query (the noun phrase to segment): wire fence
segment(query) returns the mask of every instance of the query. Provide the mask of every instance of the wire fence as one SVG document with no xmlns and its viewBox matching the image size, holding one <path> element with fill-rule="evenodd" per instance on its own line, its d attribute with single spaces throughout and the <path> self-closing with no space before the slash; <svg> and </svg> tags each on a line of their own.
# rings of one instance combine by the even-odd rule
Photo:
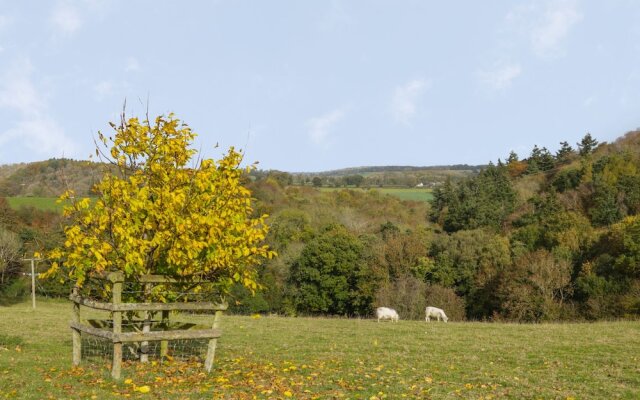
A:
<svg viewBox="0 0 640 400">
<path fill-rule="evenodd" d="M 168 285 L 155 285 L 150 291 L 145 288 L 143 284 L 135 282 L 125 282 L 122 292 L 123 302 L 155 301 L 160 302 L 217 302 L 221 299 L 206 287 L 199 287 L 189 282 L 179 282 Z M 42 272 L 35 272 L 35 279 L 31 280 L 31 272 L 24 272 L 8 285 L 0 288 L 0 304 L 17 302 L 26 300 L 32 296 L 51 299 L 59 298 L 64 299 L 68 298 L 71 292 L 72 284 L 66 281 L 62 283 L 58 280 L 51 278 L 42 278 Z M 81 294 L 84 298 L 95 301 L 111 302 L 110 284 L 103 281 L 89 281 L 84 284 Z"/>
<path fill-rule="evenodd" d="M 166 359 L 189 362 L 190 363 L 203 363 L 206 356 L 208 344 L 208 340 L 204 339 L 177 339 L 168 341 L 167 348 Z M 91 364 L 103 364 L 111 361 L 113 357 L 113 344 L 110 340 L 83 333 L 81 336 L 82 352 L 81 353 L 82 361 Z M 149 361 L 163 361 L 163 357 L 161 353 L 161 343 L 158 341 L 153 341 L 144 346 L 139 343 L 123 343 L 123 361 L 137 361 L 145 353 L 148 357 Z"/>
</svg>

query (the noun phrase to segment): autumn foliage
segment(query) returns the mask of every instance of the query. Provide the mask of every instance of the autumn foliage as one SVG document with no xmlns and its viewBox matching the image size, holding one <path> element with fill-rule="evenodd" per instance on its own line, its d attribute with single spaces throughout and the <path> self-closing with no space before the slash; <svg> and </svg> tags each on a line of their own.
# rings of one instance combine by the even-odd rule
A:
<svg viewBox="0 0 640 400">
<path fill-rule="evenodd" d="M 121 271 L 132 281 L 145 274 L 159 274 L 182 280 L 204 280 L 214 282 L 208 289 L 220 294 L 225 294 L 235 282 L 253 290 L 257 289 L 256 266 L 263 260 L 275 255 L 263 242 L 267 233 L 266 215 L 254 218 L 250 191 L 242 185 L 242 154 L 232 148 L 218 161 L 211 159 L 194 159 L 198 152 L 191 147 L 196 134 L 185 124 L 171 115 L 157 117 L 154 122 L 123 118 L 120 125 L 111 124 L 114 136 L 100 134 L 96 153 L 115 167 L 106 170 L 102 179 L 94 188 L 97 200 L 75 199 L 72 191 L 66 192 L 60 199 L 69 203 L 63 211 L 69 222 L 64 231 L 66 237 L 63 245 L 48 254 L 53 261 L 50 273 L 61 272 L 81 286 L 91 277 L 113 271 Z"/>
</svg>

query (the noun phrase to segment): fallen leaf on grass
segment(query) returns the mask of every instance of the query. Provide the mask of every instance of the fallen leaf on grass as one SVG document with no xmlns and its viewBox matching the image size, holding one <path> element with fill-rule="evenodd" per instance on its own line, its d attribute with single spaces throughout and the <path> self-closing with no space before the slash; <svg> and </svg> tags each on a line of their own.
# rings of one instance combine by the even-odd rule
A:
<svg viewBox="0 0 640 400">
<path fill-rule="evenodd" d="M 145 385 L 144 386 L 136 387 L 134 390 L 141 393 L 147 393 L 151 390 L 149 386 Z"/>
</svg>

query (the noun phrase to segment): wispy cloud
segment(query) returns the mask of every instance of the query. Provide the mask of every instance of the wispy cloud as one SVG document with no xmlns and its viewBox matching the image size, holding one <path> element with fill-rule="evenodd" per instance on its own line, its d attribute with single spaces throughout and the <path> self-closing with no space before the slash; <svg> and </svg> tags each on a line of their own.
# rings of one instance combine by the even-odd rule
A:
<svg viewBox="0 0 640 400">
<path fill-rule="evenodd" d="M 75 155 L 76 146 L 67 136 L 62 128 L 49 113 L 48 106 L 46 98 L 33 82 L 32 77 L 34 69 L 28 58 L 14 62 L 0 77 L 0 108 L 12 110 L 15 116 L 12 126 L 7 130 L 0 132 L 0 143 L 10 145 L 5 147 L 18 148 L 23 147 L 28 149 L 38 156 L 67 155 Z"/>
<path fill-rule="evenodd" d="M 72 34 L 79 30 L 83 26 L 83 21 L 80 13 L 73 3 L 65 1 L 58 1 L 54 7 L 50 16 L 50 22 L 56 29 L 66 34 Z"/>
<path fill-rule="evenodd" d="M 44 101 L 41 95 L 36 89 L 30 77 L 33 71 L 33 66 L 29 60 L 21 60 L 16 62 L 4 73 L 3 78 L 0 84 L 0 107 L 7 108 L 15 110 L 24 115 L 34 115 L 44 108 Z"/>
<path fill-rule="evenodd" d="M 113 93 L 114 85 L 112 81 L 102 81 L 97 84 L 93 88 L 98 100 L 101 100 L 109 96 Z"/>
<path fill-rule="evenodd" d="M 533 53 L 537 56 L 543 58 L 551 58 L 559 56 L 565 52 L 564 45 L 571 31 L 583 18 L 576 0 L 552 0 L 544 3 L 540 2 L 533 2 L 515 7 L 506 15 L 506 22 L 510 29 L 526 39 Z"/>
<path fill-rule="evenodd" d="M 497 63 L 494 67 L 479 72 L 478 75 L 481 82 L 484 86 L 493 91 L 503 91 L 510 87 L 515 79 L 521 75 L 522 69 L 519 64 L 509 63 Z"/>
<path fill-rule="evenodd" d="M 430 83 L 424 79 L 421 78 L 412 80 L 403 85 L 395 87 L 391 102 L 391 112 L 395 120 L 406 125 L 410 125 L 410 121 L 416 113 L 417 107 L 417 103 L 425 90 L 427 89 Z"/>
<path fill-rule="evenodd" d="M 593 95 L 591 95 L 583 100 L 583 106 L 586 107 L 590 107 L 596 103 L 598 99 L 597 100 L 597 96 Z"/>
<path fill-rule="evenodd" d="M 561 46 L 563 42 L 568 35 L 572 27 L 582 20 L 583 16 L 579 11 L 576 0 L 564 0 L 551 3 L 547 8 L 541 23 L 533 28 L 531 35 L 531 41 L 534 53 L 540 56 L 545 57 L 559 54 L 562 50 Z"/>
<path fill-rule="evenodd" d="M 346 11 L 343 5 L 344 2 L 340 0 L 333 0 L 329 3 L 329 7 L 318 23 L 319 28 L 324 31 L 332 31 L 337 28 L 343 26 L 348 25 L 352 22 L 352 18 Z"/>
<path fill-rule="evenodd" d="M 10 18 L 6 15 L 0 15 L 0 31 L 4 30 L 5 29 L 9 26 L 11 22 L 11 18 Z"/>
<path fill-rule="evenodd" d="M 3 34 L 7 31 L 9 27 L 12 23 L 12 19 L 9 17 L 5 15 L 0 14 L 0 39 L 3 39 Z M 5 48 L 3 47 L 1 43 L 0 44 L 0 53 L 4 52 Z"/>
<path fill-rule="evenodd" d="M 66 136 L 64 131 L 57 121 L 46 115 L 42 115 L 35 118 L 19 120 L 16 124 L 6 131 L 0 134 L 0 141 L 5 142 L 9 142 L 14 141 L 16 145 L 12 145 L 11 148 L 16 148 L 18 143 L 22 146 L 27 148 L 34 154 L 46 157 L 75 156 L 76 150 L 75 144 Z"/>
<path fill-rule="evenodd" d="M 89 87 L 93 90 L 94 98 L 98 101 L 100 101 L 111 98 L 119 98 L 117 97 L 125 98 L 127 93 L 131 88 L 129 82 L 125 80 L 111 79 L 103 79 Z"/>
<path fill-rule="evenodd" d="M 327 146 L 328 144 L 329 135 L 336 124 L 343 119 L 346 114 L 344 109 L 337 109 L 318 117 L 311 118 L 307 121 L 306 125 L 308 129 L 308 135 L 315 144 Z"/>
<path fill-rule="evenodd" d="M 139 61 L 134 57 L 128 57 L 125 64 L 125 72 L 135 72 L 140 70 L 141 68 Z"/>
</svg>

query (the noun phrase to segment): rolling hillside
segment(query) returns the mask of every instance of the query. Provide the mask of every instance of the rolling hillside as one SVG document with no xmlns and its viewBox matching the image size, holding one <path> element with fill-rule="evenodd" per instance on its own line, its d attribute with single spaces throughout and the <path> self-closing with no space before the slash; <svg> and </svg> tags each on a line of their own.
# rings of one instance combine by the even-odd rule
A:
<svg viewBox="0 0 640 400">
<path fill-rule="evenodd" d="M 38 162 L 4 165 L 0 165 L 0 197 L 57 197 L 67 189 L 73 189 L 78 195 L 85 196 L 90 195 L 92 185 L 99 180 L 106 165 L 99 163 L 66 159 L 52 159 Z M 454 165 L 451 166 L 416 167 L 406 166 L 384 166 L 351 168 L 315 173 L 293 173 L 274 171 L 254 171 L 251 175 L 258 180 L 268 176 L 275 177 L 285 185 L 311 185 L 312 177 L 321 176 L 326 186 L 333 187 L 343 187 L 347 184 L 340 179 L 357 175 L 364 177 L 362 186 L 384 188 L 413 187 L 420 183 L 427 186 L 443 182 L 448 178 L 459 179 L 476 174 L 482 166 Z M 399 197 L 419 199 L 425 196 L 419 195 L 403 194 Z"/>
</svg>

